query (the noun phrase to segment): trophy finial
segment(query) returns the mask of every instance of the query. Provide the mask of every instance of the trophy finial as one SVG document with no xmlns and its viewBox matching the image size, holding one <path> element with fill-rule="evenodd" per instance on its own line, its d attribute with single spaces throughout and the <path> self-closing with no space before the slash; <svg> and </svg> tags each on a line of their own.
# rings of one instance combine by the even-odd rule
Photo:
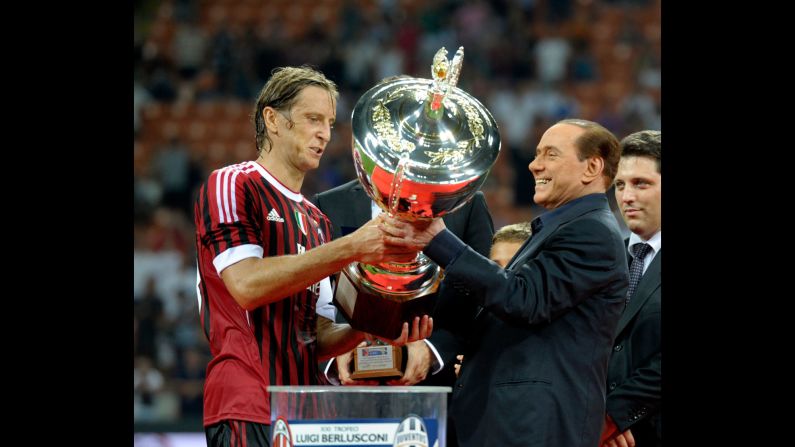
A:
<svg viewBox="0 0 795 447">
<path fill-rule="evenodd" d="M 446 57 L 447 53 L 446 47 L 441 47 L 435 54 L 433 58 L 431 67 L 432 75 L 433 80 L 439 83 L 443 82 L 447 76 L 449 66 L 449 62 Z"/>
<path fill-rule="evenodd" d="M 430 95 L 428 106 L 428 115 L 435 119 L 441 116 L 442 110 L 442 101 L 452 87 L 456 85 L 460 74 L 464 51 L 463 46 L 460 46 L 454 56 L 452 62 L 446 58 L 447 52 L 444 46 L 438 50 L 434 56 L 431 68 L 434 81 L 430 89 Z"/>
<path fill-rule="evenodd" d="M 456 52 L 452 60 L 447 77 L 448 91 L 451 88 L 456 86 L 457 84 L 460 73 L 464 55 L 464 47 L 460 46 Z"/>
</svg>

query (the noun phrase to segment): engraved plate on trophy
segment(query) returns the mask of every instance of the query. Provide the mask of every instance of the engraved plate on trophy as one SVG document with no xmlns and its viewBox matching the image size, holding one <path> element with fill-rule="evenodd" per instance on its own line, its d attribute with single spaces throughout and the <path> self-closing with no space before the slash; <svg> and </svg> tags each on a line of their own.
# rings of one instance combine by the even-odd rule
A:
<svg viewBox="0 0 795 447">
<path fill-rule="evenodd" d="M 351 379 L 367 379 L 380 378 L 401 377 L 405 367 L 405 347 L 401 348 L 379 342 L 377 342 L 368 346 L 355 348 L 353 355 L 353 366 L 351 374 Z"/>
<path fill-rule="evenodd" d="M 460 47 L 451 61 L 446 58 L 447 52 L 443 47 L 435 55 L 431 64 L 432 80 L 402 76 L 383 81 L 364 93 L 354 107 L 351 118 L 353 138 L 352 153 L 358 178 L 369 197 L 384 211 L 402 220 L 433 219 L 455 211 L 465 205 L 483 184 L 500 151 L 500 138 L 497 124 L 488 110 L 474 97 L 456 86 L 461 70 L 464 50 Z M 443 273 L 437 265 L 420 252 L 413 261 L 404 263 L 389 262 L 371 265 L 354 262 L 343 268 L 333 301 L 354 328 L 387 339 L 399 337 L 403 321 L 411 322 L 414 317 L 432 313 L 436 295 Z"/>
</svg>

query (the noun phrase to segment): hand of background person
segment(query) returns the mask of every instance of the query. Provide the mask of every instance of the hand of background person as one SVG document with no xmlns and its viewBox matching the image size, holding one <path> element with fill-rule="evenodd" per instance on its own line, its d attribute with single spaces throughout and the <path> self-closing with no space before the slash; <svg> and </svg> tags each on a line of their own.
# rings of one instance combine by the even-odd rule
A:
<svg viewBox="0 0 795 447">
<path fill-rule="evenodd" d="M 429 347 L 423 340 L 412 342 L 407 344 L 408 359 L 407 359 L 405 372 L 400 378 L 387 381 L 386 383 L 390 385 L 403 386 L 413 385 L 425 379 L 431 367 L 431 359 L 432 355 Z"/>
<path fill-rule="evenodd" d="M 629 429 L 622 433 L 620 433 L 617 426 L 609 414 L 605 414 L 605 422 L 599 444 L 600 447 L 635 447 L 635 441 Z"/>
<path fill-rule="evenodd" d="M 617 435 L 607 440 L 601 444 L 601 447 L 635 447 L 635 441 L 630 429 L 627 429 L 625 432 L 617 434 Z"/>
<path fill-rule="evenodd" d="M 336 364 L 339 381 L 341 385 L 354 385 L 358 386 L 371 385 L 377 385 L 380 383 L 376 380 L 358 379 L 355 380 L 351 378 L 351 371 L 353 368 L 353 350 L 335 357 Z M 356 347 L 364 347 L 368 345 L 368 341 L 363 341 Z"/>
<path fill-rule="evenodd" d="M 619 433 L 616 425 L 612 418 L 607 414 L 605 414 L 605 420 L 600 438 L 599 445 L 601 446 L 606 441 L 614 437 Z"/>
<path fill-rule="evenodd" d="M 423 317 L 415 317 L 409 331 L 409 322 L 404 322 L 400 336 L 393 340 L 388 340 L 378 337 L 382 341 L 385 343 L 400 347 L 409 343 L 424 339 L 430 337 L 433 331 L 433 318 L 426 315 L 421 316 Z"/>
<path fill-rule="evenodd" d="M 462 364 L 464 356 L 462 355 L 457 355 L 456 358 L 459 361 L 454 366 L 456 377 L 460 377 L 460 371 Z"/>
</svg>

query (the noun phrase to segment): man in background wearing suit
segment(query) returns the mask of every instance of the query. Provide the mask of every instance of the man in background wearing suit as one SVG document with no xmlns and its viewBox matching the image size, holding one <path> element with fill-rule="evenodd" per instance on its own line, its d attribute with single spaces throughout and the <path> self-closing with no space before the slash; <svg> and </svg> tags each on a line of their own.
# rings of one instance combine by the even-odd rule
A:
<svg viewBox="0 0 795 447">
<path fill-rule="evenodd" d="M 628 301 L 617 327 L 613 351 L 609 364 L 607 387 L 607 408 L 602 447 L 661 446 L 661 300 L 661 132 L 646 130 L 631 134 L 621 141 L 622 152 L 615 184 L 616 199 L 626 224 L 632 233 L 627 242 L 632 263 L 638 263 L 639 281 L 627 297 Z"/>
<path fill-rule="evenodd" d="M 470 248 L 446 229 L 442 221 L 406 223 L 387 216 L 379 226 L 388 235 L 387 242 L 421 250 L 446 270 L 434 316 L 434 343 L 445 361 L 464 353 L 464 361 L 454 389 L 450 414 L 461 446 L 545 446 L 592 447 L 598 445 L 604 420 L 607 368 L 616 326 L 624 305 L 628 280 L 625 248 L 618 224 L 609 207 L 606 191 L 613 181 L 620 156 L 619 142 L 614 135 L 597 123 L 574 118 L 557 122 L 544 133 L 529 168 L 535 179 L 534 202 L 550 210 L 532 221 L 532 235 L 505 269 Z"/>
</svg>

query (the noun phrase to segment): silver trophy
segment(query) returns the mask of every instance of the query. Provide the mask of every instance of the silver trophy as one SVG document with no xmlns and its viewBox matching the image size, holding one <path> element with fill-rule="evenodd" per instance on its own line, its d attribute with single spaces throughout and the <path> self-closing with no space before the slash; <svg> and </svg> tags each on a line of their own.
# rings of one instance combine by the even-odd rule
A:
<svg viewBox="0 0 795 447">
<path fill-rule="evenodd" d="M 385 211 L 402 220 L 431 219 L 453 212 L 466 204 L 483 184 L 499 153 L 500 139 L 497 125 L 491 114 L 478 100 L 456 86 L 465 52 L 461 46 L 451 61 L 446 58 L 447 52 L 443 47 L 435 55 L 431 66 L 433 79 L 398 77 L 380 83 L 369 90 L 358 100 L 352 112 L 353 156 L 358 178 L 367 194 Z M 344 268 L 333 300 L 354 328 L 389 339 L 398 338 L 403 322 L 412 320 L 416 316 L 430 313 L 443 274 L 438 266 L 421 253 L 410 263 L 384 263 L 371 265 L 355 262 Z"/>
</svg>

